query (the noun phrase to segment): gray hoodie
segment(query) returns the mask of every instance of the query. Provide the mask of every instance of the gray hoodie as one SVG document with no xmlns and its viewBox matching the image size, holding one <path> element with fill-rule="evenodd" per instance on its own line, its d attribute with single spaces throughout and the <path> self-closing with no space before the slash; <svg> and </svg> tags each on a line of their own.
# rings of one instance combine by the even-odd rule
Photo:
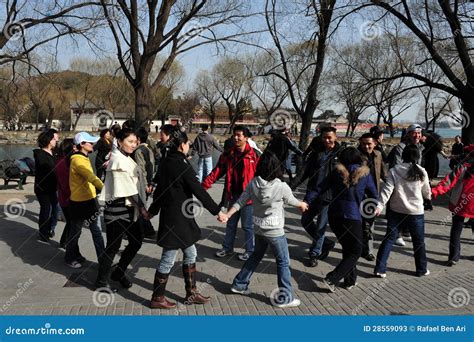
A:
<svg viewBox="0 0 474 342">
<path fill-rule="evenodd" d="M 239 198 L 233 206 L 237 210 L 244 206 L 250 198 L 252 200 L 253 210 L 253 221 L 255 233 L 268 237 L 278 237 L 284 235 L 284 212 L 283 203 L 287 204 L 291 206 L 298 207 L 300 201 L 295 198 L 292 193 L 290 187 L 279 179 L 275 179 L 269 182 L 266 181 L 259 176 L 253 178 Z"/>
</svg>

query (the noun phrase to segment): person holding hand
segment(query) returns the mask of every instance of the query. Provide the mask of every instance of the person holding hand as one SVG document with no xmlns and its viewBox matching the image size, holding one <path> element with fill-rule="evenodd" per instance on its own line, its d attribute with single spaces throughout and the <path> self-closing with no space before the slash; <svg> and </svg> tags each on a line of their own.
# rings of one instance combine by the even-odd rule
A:
<svg viewBox="0 0 474 342">
<path fill-rule="evenodd" d="M 308 210 L 308 203 L 298 201 L 293 195 L 289 186 L 283 180 L 283 174 L 279 159 L 270 151 L 265 151 L 262 155 L 256 169 L 255 177 L 251 181 L 227 214 L 220 212 L 218 218 L 220 222 L 225 222 L 251 199 L 253 204 L 253 220 L 255 236 L 255 249 L 238 274 L 234 279 L 231 289 L 233 293 L 246 295 L 250 293 L 249 288 L 250 278 L 265 254 L 269 245 L 275 257 L 277 265 L 277 274 L 279 291 L 272 300 L 272 304 L 280 308 L 297 307 L 301 300 L 294 298 L 291 282 L 290 261 L 288 245 L 284 230 L 284 212 L 283 203 L 300 208 L 302 212 Z"/>
</svg>

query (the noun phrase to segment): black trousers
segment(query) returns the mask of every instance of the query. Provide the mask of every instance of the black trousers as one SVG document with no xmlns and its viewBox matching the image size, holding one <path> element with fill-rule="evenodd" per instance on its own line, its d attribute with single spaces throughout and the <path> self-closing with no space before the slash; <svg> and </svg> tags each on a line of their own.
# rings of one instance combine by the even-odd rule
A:
<svg viewBox="0 0 474 342">
<path fill-rule="evenodd" d="M 70 229 L 70 221 L 71 221 L 69 209 L 71 209 L 69 207 L 65 207 L 61 206 L 61 209 L 63 213 L 66 223 L 62 234 L 60 240 L 60 245 L 64 245 L 67 243 L 68 233 Z"/>
<path fill-rule="evenodd" d="M 51 230 L 52 223 L 52 219 L 53 215 L 57 215 L 57 207 L 58 201 L 56 193 L 42 194 L 36 194 L 37 198 L 40 205 L 40 210 L 38 223 L 39 225 L 39 233 L 41 237 L 45 238 L 49 238 L 49 234 Z"/>
<path fill-rule="evenodd" d="M 122 253 L 116 271 L 121 274 L 124 274 L 128 266 L 141 248 L 144 236 L 142 228 L 137 222 L 133 222 L 133 223 L 122 220 L 117 220 L 106 224 L 106 234 L 107 240 L 105 252 L 103 257 L 105 264 L 111 267 L 115 256 L 118 252 L 122 242 L 123 236 L 126 235 L 128 240 L 128 244 Z"/>
<path fill-rule="evenodd" d="M 337 284 L 343 277 L 345 283 L 350 285 L 355 284 L 357 277 L 357 270 L 356 268 L 357 262 L 362 253 L 363 239 L 363 235 L 361 221 L 351 220 L 340 217 L 329 216 L 329 223 L 338 240 L 342 247 L 342 259 L 340 262 L 332 272 L 328 273 L 327 277 L 332 283 Z"/>
</svg>

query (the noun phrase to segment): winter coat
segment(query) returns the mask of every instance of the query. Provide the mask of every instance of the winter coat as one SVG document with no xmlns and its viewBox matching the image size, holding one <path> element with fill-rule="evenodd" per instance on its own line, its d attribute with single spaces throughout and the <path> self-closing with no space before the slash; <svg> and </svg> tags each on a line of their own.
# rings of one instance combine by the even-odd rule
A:
<svg viewBox="0 0 474 342">
<path fill-rule="evenodd" d="M 54 156 L 47 152 L 42 149 L 33 149 L 35 164 L 35 175 L 34 190 L 35 194 L 39 195 L 44 194 L 52 194 L 56 193 L 57 187 L 57 182 L 55 170 L 55 160 Z"/>
<path fill-rule="evenodd" d="M 384 161 L 383 162 L 383 157 L 380 151 L 376 150 L 373 151 L 374 155 L 374 165 L 373 165 L 375 172 L 375 178 L 373 177 L 375 184 L 377 188 L 377 192 L 380 193 L 381 189 L 381 180 L 385 181 L 387 176 L 387 172 Z M 364 161 L 364 164 L 370 168 L 370 165 L 368 165 L 368 161 L 369 157 L 364 153 L 361 150 L 362 157 Z"/>
<path fill-rule="evenodd" d="M 283 204 L 287 204 L 294 207 L 298 207 L 300 202 L 293 195 L 289 186 L 277 178 L 271 181 L 266 181 L 257 175 L 249 184 L 233 206 L 236 210 L 240 210 L 246 204 L 249 199 L 252 199 L 253 207 L 253 221 L 255 234 L 259 234 L 268 237 L 276 237 L 284 235 L 284 209 Z"/>
<path fill-rule="evenodd" d="M 194 214 L 193 207 L 197 206 L 199 211 L 205 208 L 214 215 L 218 214 L 220 210 L 219 206 L 215 203 L 209 194 L 203 189 L 196 176 L 195 172 L 183 153 L 179 152 L 169 152 L 167 157 L 161 162 L 157 185 L 153 195 L 153 202 L 148 211 L 154 216 L 160 211 L 160 219 L 157 240 L 157 244 L 162 247 L 168 249 L 181 249 L 189 247 L 198 241 L 201 236 L 201 231 L 194 218 Z M 193 200 L 193 194 L 198 201 Z"/>
<path fill-rule="evenodd" d="M 69 183 L 69 163 L 68 161 L 69 157 L 63 156 L 57 160 L 56 165 L 57 184 L 58 194 L 58 201 L 61 207 L 68 207 L 71 193 Z"/>
<path fill-rule="evenodd" d="M 325 187 L 325 191 L 318 193 L 317 198 L 313 197 L 316 189 L 324 183 L 327 183 L 330 176 L 335 170 L 338 163 L 338 154 L 343 148 L 337 141 L 334 148 L 328 153 L 326 161 L 322 160 L 326 153 L 324 148 L 311 153 L 308 163 L 306 167 L 309 171 L 309 177 L 306 196 L 305 197 L 305 202 L 311 203 L 317 200 L 318 204 L 327 205 L 331 202 L 332 196 L 330 187 Z M 320 173 L 322 174 L 320 179 Z"/>
<path fill-rule="evenodd" d="M 441 181 L 436 187 L 431 190 L 434 197 L 445 194 L 447 192 L 452 189 L 453 190 L 450 197 L 449 210 L 456 215 L 467 218 L 474 218 L 474 175 L 472 171 L 473 169 L 474 161 L 468 161 L 456 168 Z M 466 174 L 470 172 L 471 174 L 470 178 L 466 178 Z"/>
<path fill-rule="evenodd" d="M 362 220 L 361 211 L 360 207 L 366 195 L 374 200 L 378 200 L 378 193 L 368 167 L 364 165 L 352 164 L 347 168 L 342 164 L 338 163 L 335 168 L 335 172 L 331 174 L 327 182 L 323 183 L 309 194 L 309 198 L 316 198 L 328 188 L 331 188 L 332 200 L 329 205 L 329 211 L 328 215 L 332 217 L 341 217 L 345 219 L 360 221 Z"/>
<path fill-rule="evenodd" d="M 211 134 L 202 132 L 197 135 L 197 136 L 193 144 L 193 148 L 200 158 L 207 158 L 212 156 L 212 151 L 215 147 L 218 151 L 223 152 L 222 148 Z"/>
<path fill-rule="evenodd" d="M 208 189 L 219 179 L 225 174 L 226 175 L 225 184 L 225 189 L 227 200 L 230 200 L 232 196 L 232 178 L 235 166 L 238 161 L 235 155 L 236 151 L 236 147 L 234 147 L 227 153 L 223 153 L 220 158 L 216 166 L 208 176 L 204 180 L 202 183 L 204 189 Z M 243 183 L 242 188 L 245 189 L 252 179 L 253 179 L 258 161 L 258 157 L 255 151 L 247 144 L 240 162 L 243 162 Z"/>
<path fill-rule="evenodd" d="M 387 179 L 382 189 L 378 206 L 381 210 L 388 202 L 391 210 L 397 213 L 409 215 L 422 215 L 424 212 L 424 199 L 431 200 L 431 194 L 428 175 L 425 169 L 418 165 L 416 166 L 420 168 L 424 176 L 423 181 L 419 180 L 413 181 L 407 180 L 407 174 L 412 164 L 410 163 L 402 163 L 389 170 L 389 173 Z"/>
</svg>

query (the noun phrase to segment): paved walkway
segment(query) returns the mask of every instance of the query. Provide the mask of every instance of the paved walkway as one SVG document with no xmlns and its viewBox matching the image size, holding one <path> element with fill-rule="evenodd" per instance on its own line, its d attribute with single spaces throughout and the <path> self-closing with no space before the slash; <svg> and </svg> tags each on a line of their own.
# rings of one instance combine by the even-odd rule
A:
<svg viewBox="0 0 474 342">
<path fill-rule="evenodd" d="M 356 315 L 428 314 L 453 315 L 474 313 L 474 300 L 469 297 L 474 294 L 474 273 L 473 269 L 474 243 L 470 229 L 465 229 L 462 236 L 462 260 L 454 267 L 446 267 L 449 236 L 450 217 L 445 200 L 435 202 L 435 210 L 426 214 L 426 242 L 430 276 L 418 279 L 414 274 L 414 264 L 411 242 L 405 247 L 395 247 L 390 257 L 387 278 L 383 280 L 372 277 L 374 263 L 361 259 L 359 263 L 359 286 L 350 291 L 340 288 L 333 294 L 327 292 L 321 281 L 340 259 L 340 245 L 336 246 L 327 259 L 315 268 L 306 268 L 303 263 L 310 241 L 299 222 L 299 213 L 295 210 L 287 211 L 287 234 L 292 262 L 292 275 L 296 296 L 301 299 L 302 304 L 299 308 L 282 310 L 272 306 L 269 297 L 272 291 L 277 288 L 275 263 L 271 255 L 267 255 L 252 278 L 251 286 L 252 294 L 247 297 L 229 293 L 229 285 L 243 263 L 235 256 L 221 259 L 214 257 L 215 250 L 220 247 L 224 234 L 224 227 L 205 211 L 197 219 L 202 228 L 203 238 L 198 245 L 199 290 L 212 296 L 211 304 L 202 306 L 187 306 L 183 305 L 184 286 L 181 274 L 181 253 L 173 270 L 168 289 L 169 298 L 179 303 L 178 309 L 169 311 L 148 309 L 154 273 L 162 249 L 151 241 L 145 243 L 128 271 L 134 286 L 129 290 L 122 290 L 115 295 L 101 294 L 92 291 L 97 269 L 96 258 L 90 234 L 84 230 L 80 242 L 82 254 L 89 260 L 81 270 L 72 270 L 64 265 L 64 250 L 58 248 L 58 241 L 65 223 L 59 221 L 56 236 L 49 246 L 36 241 L 39 205 L 32 191 L 32 184 L 27 184 L 22 192 L 14 189 L 0 190 L 0 314 L 7 315 L 25 314 L 30 315 Z M 386 221 L 382 217 L 376 221 L 376 248 L 383 237 Z M 217 184 L 210 192 L 215 200 L 219 200 L 223 184 Z M 243 233 L 240 228 L 235 246 L 243 246 Z M 303 192 L 295 192 L 298 199 L 303 197 Z M 157 228 L 158 217 L 151 220 Z M 243 248 L 237 248 L 235 252 L 242 252 Z M 15 202 L 19 210 L 15 212 Z"/>
</svg>

